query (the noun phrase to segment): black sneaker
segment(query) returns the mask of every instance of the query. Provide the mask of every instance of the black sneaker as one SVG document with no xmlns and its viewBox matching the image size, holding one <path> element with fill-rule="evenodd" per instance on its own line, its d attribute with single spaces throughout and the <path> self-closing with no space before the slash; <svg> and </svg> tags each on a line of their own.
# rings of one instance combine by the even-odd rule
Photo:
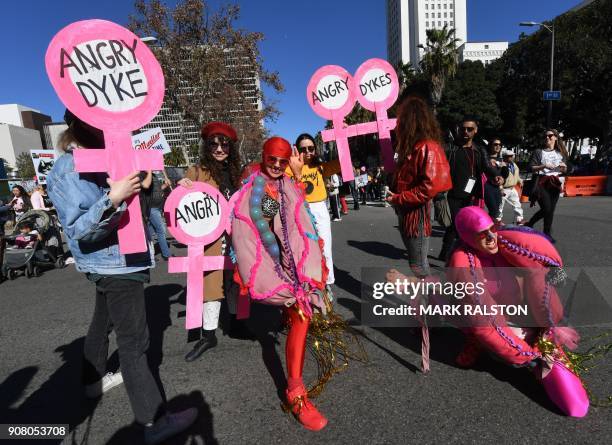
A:
<svg viewBox="0 0 612 445">
<path fill-rule="evenodd" d="M 191 351 L 185 355 L 185 362 L 191 362 L 199 358 L 204 352 L 217 346 L 218 341 L 215 335 L 214 335 L 203 338 L 196 343 Z"/>
<path fill-rule="evenodd" d="M 168 413 L 159 419 L 151 426 L 145 427 L 144 436 L 145 445 L 155 445 L 163 443 L 167 439 L 181 433 L 192 425 L 198 416 L 198 412 L 196 408 L 189 408 L 185 410 L 175 413 Z"/>
</svg>

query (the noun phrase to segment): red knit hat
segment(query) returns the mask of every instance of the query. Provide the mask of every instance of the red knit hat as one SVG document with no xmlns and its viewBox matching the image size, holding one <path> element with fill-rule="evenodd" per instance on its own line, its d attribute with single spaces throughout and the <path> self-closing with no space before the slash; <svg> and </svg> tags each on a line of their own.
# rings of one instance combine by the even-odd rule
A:
<svg viewBox="0 0 612 445">
<path fill-rule="evenodd" d="M 292 149 L 291 145 L 288 141 L 283 138 L 279 137 L 271 137 L 264 143 L 263 148 L 263 153 L 264 157 L 269 155 L 279 157 L 277 158 L 289 159 L 292 154 Z"/>
<path fill-rule="evenodd" d="M 211 122 L 201 127 L 201 135 L 204 140 L 211 136 L 216 135 L 222 135 L 227 137 L 232 141 L 236 142 L 238 138 L 236 131 L 232 126 L 226 123 L 222 122 Z"/>
</svg>

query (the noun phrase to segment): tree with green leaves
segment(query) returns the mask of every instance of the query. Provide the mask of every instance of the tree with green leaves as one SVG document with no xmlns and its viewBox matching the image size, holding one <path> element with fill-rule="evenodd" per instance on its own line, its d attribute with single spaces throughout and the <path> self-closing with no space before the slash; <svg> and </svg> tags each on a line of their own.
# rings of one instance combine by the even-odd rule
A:
<svg viewBox="0 0 612 445">
<path fill-rule="evenodd" d="M 426 34 L 427 39 L 425 45 L 418 45 L 425 51 L 421 60 L 420 66 L 430 83 L 430 87 L 431 99 L 435 110 L 441 100 L 445 85 L 448 79 L 452 78 L 455 74 L 458 62 L 457 43 L 460 40 L 455 37 L 455 28 L 448 28 L 446 25 L 440 29 L 435 28 L 427 29 Z"/>
<path fill-rule="evenodd" d="M 465 115 L 475 115 L 479 121 L 479 136 L 486 138 L 494 137 L 502 127 L 502 122 L 495 92 L 497 86 L 496 81 L 488 76 L 484 65 L 479 61 L 466 61 L 458 65 L 455 77 L 447 82 L 438 110 L 437 116 L 443 130 L 451 129 L 460 122 Z"/>
<path fill-rule="evenodd" d="M 33 163 L 31 156 L 29 152 L 22 152 L 17 156 L 16 161 L 16 169 L 18 173 L 20 178 L 25 179 L 33 179 L 36 175 Z"/>
<path fill-rule="evenodd" d="M 546 23 L 555 27 L 555 43 L 554 88 L 562 92 L 561 101 L 553 103 L 553 125 L 563 132 L 566 139 L 576 140 L 586 138 L 599 141 L 598 157 L 612 149 L 612 51 L 612 0 L 597 0 L 583 8 L 565 13 Z M 512 44 L 502 57 L 487 67 L 487 71 L 499 70 L 500 74 L 496 94 L 503 123 L 502 133 L 531 149 L 542 143 L 542 134 L 545 127 L 547 103 L 542 100 L 542 92 L 549 89 L 549 74 L 551 34 L 544 28 L 528 36 L 522 35 L 518 42 Z"/>
<path fill-rule="evenodd" d="M 177 147 L 172 147 L 171 152 L 164 155 L 164 165 L 175 167 L 181 167 L 186 166 L 186 161 L 183 152 L 184 151 Z"/>
<path fill-rule="evenodd" d="M 279 113 L 273 101 L 268 100 L 260 86 L 260 82 L 269 87 L 269 91 L 282 92 L 283 88 L 277 73 L 265 70 L 258 45 L 264 37 L 262 33 L 234 28 L 239 16 L 239 5 L 234 5 L 213 9 L 207 0 L 179 0 L 174 7 L 169 7 L 160 0 L 135 0 L 136 13 L 130 17 L 129 28 L 138 35 L 156 38 L 156 45 L 152 48 L 164 71 L 166 90 L 165 100 L 184 120 L 197 128 L 204 122 L 219 120 L 232 124 L 243 137 L 241 145 L 243 152 L 259 152 L 266 132 L 261 123 L 267 120 L 275 120 Z"/>
</svg>

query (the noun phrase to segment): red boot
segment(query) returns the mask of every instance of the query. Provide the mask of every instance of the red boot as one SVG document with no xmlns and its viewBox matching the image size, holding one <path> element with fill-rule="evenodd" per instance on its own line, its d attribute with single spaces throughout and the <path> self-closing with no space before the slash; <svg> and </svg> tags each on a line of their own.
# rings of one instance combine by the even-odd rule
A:
<svg viewBox="0 0 612 445">
<path fill-rule="evenodd" d="M 318 431 L 324 428 L 327 424 L 327 420 L 308 399 L 307 391 L 304 386 L 299 386 L 292 390 L 293 391 L 286 390 L 286 397 L 287 399 L 285 407 L 286 411 L 291 411 L 298 421 L 307 429 L 314 431 Z"/>
<path fill-rule="evenodd" d="M 455 360 L 456 364 L 461 367 L 468 368 L 474 365 L 478 358 L 482 350 L 482 348 L 474 339 L 468 338 L 466 342 L 462 351 L 458 355 Z"/>
</svg>

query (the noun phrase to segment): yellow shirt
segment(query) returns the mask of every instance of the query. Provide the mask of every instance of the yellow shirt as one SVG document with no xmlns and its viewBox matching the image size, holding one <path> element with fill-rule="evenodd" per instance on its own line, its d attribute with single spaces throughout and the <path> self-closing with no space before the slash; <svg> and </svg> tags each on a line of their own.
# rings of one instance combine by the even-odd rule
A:
<svg viewBox="0 0 612 445">
<path fill-rule="evenodd" d="M 339 160 L 334 160 L 332 161 L 323 163 L 315 167 L 311 167 L 305 164 L 302 168 L 301 175 L 301 182 L 305 184 L 306 201 L 310 203 L 324 201 L 327 197 L 327 192 L 324 178 L 340 172 L 340 165 Z M 293 176 L 291 171 L 288 167 L 287 172 L 288 175 Z"/>
</svg>

